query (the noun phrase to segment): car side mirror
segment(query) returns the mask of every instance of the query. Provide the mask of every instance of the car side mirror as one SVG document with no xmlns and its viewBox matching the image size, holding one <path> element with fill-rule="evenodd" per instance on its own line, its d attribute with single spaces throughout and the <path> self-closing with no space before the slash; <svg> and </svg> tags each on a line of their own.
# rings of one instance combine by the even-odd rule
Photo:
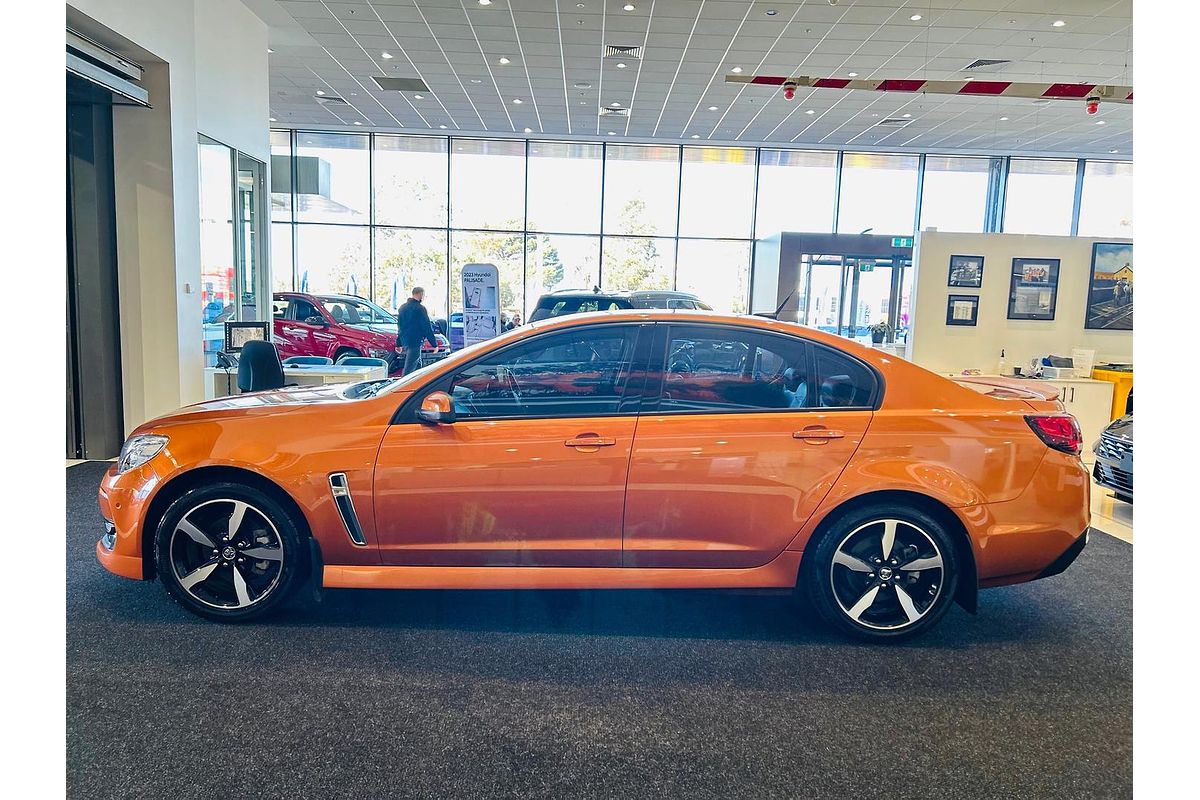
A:
<svg viewBox="0 0 1200 800">
<path fill-rule="evenodd" d="M 442 391 L 434 391 L 424 397 L 417 412 L 417 417 L 423 422 L 434 424 L 453 424 L 456 417 L 451 396 L 447 393 Z"/>
<path fill-rule="evenodd" d="M 327 322 L 322 316 L 314 315 L 309 317 L 304 320 L 305 324 L 322 327 L 329 327 Z"/>
</svg>

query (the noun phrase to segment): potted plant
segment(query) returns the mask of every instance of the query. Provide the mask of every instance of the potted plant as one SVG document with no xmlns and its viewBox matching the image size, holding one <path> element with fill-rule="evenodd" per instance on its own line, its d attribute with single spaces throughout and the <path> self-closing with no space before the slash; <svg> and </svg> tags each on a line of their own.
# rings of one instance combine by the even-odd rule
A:
<svg viewBox="0 0 1200 800">
<path fill-rule="evenodd" d="M 886 337 L 894 330 L 885 320 L 871 325 L 868 329 L 871 334 L 873 344 L 880 344 L 884 342 Z"/>
</svg>

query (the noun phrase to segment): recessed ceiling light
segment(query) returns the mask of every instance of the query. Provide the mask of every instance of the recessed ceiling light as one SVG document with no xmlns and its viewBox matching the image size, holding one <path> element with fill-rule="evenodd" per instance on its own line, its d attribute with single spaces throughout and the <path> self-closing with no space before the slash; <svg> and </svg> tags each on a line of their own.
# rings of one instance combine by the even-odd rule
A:
<svg viewBox="0 0 1200 800">
<path fill-rule="evenodd" d="M 618 102 L 612 102 L 614 103 L 610 103 L 610 107 L 613 108 L 620 108 L 621 104 Z"/>
<path fill-rule="evenodd" d="M 689 138 L 696 139 L 700 138 L 698 134 L 694 134 Z"/>
<path fill-rule="evenodd" d="M 381 53 L 381 57 L 384 59 L 391 59 L 394 57 L 389 52 L 385 51 Z"/>
<path fill-rule="evenodd" d="M 810 115 L 812 115 L 816 112 L 812 109 L 805 110 L 805 114 Z"/>
<path fill-rule="evenodd" d="M 630 3 L 628 3 L 623 6 L 623 8 L 626 12 L 630 12 L 635 10 L 636 6 Z"/>
<path fill-rule="evenodd" d="M 612 136 L 616 135 L 614 131 L 609 131 L 608 130 L 607 135 Z"/>
<path fill-rule="evenodd" d="M 515 104 L 521 104 L 524 102 L 519 98 L 514 98 L 512 102 Z"/>
<path fill-rule="evenodd" d="M 859 76 L 857 72 L 849 72 L 848 74 L 851 78 Z"/>
<path fill-rule="evenodd" d="M 492 4 L 492 0 L 478 0 L 479 4 L 482 6 L 488 6 Z"/>
<path fill-rule="evenodd" d="M 317 90 L 316 93 L 319 96 L 324 96 L 325 94 L 326 93 L 322 90 Z"/>
<path fill-rule="evenodd" d="M 1104 120 L 1099 120 L 1095 123 L 1098 125 L 1102 125 L 1106 124 L 1106 121 Z"/>
<path fill-rule="evenodd" d="M 363 122 L 359 121 L 354 121 L 353 124 L 357 126 L 361 126 Z"/>
<path fill-rule="evenodd" d="M 736 74 L 740 74 L 743 70 L 741 66 L 736 66 L 732 68 L 732 72 Z"/>
<path fill-rule="evenodd" d="M 1065 21 L 1061 20 L 1057 20 L 1053 22 L 1053 27 L 1063 27 L 1066 25 Z"/>
<path fill-rule="evenodd" d="M 718 107 L 714 105 L 715 106 L 709 106 L 708 109 L 710 111 L 714 111 L 718 110 Z"/>
<path fill-rule="evenodd" d="M 913 21 L 918 21 L 922 19 L 922 15 L 918 14 L 914 14 L 910 16 L 910 20 Z"/>
<path fill-rule="evenodd" d="M 471 84 L 479 84 L 482 82 L 481 79 L 470 79 Z"/>
<path fill-rule="evenodd" d="M 769 9 L 764 13 L 768 16 L 776 16 L 778 13 L 778 11 L 774 9 Z"/>
<path fill-rule="evenodd" d="M 1002 116 L 1001 118 L 1000 116 L 1000 121 L 1008 121 L 1009 119 L 1010 118 L 1006 116 Z"/>
<path fill-rule="evenodd" d="M 506 65 L 510 63 L 511 63 L 509 58 L 505 57 L 500 57 L 498 61 L 502 65 Z"/>
<path fill-rule="evenodd" d="M 524 133 L 532 133 L 532 129 L 528 127 L 526 127 L 523 129 Z"/>
<path fill-rule="evenodd" d="M 592 87 L 592 84 L 584 82 L 578 82 L 574 84 L 574 88 L 581 89 L 588 89 Z"/>
<path fill-rule="evenodd" d="M 275 51 L 271 48 L 268 47 L 267 49 L 267 53 L 270 54 L 274 53 Z"/>
<path fill-rule="evenodd" d="M 911 113 L 907 113 L 903 114 L 904 119 L 905 118 L 911 118 Z"/>
<path fill-rule="evenodd" d="M 277 120 L 278 119 L 274 117 L 270 117 L 269 120 L 269 122 L 276 122 Z"/>
<path fill-rule="evenodd" d="M 577 3 L 576 6 L 578 8 L 584 8 L 586 4 L 582 3 Z"/>
<path fill-rule="evenodd" d="M 626 68 L 627 65 L 623 62 L 619 62 L 618 61 L 617 66 L 618 69 L 622 69 Z"/>
<path fill-rule="evenodd" d="M 1116 149 L 1112 149 L 1108 152 L 1111 154 L 1117 154 L 1118 152 L 1118 150 Z"/>
<path fill-rule="evenodd" d="M 439 129 L 447 129 L 447 126 L 443 124 L 441 124 L 440 126 L 439 124 Z"/>
<path fill-rule="evenodd" d="M 424 99 L 424 96 L 420 94 L 415 94 L 414 97 L 416 99 L 421 100 L 419 99 Z"/>
</svg>

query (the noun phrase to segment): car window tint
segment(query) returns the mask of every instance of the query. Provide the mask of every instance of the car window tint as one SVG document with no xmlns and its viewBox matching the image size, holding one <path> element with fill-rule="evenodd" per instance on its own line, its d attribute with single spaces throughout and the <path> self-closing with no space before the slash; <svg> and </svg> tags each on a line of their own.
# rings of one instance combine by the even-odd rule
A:
<svg viewBox="0 0 1200 800">
<path fill-rule="evenodd" d="M 728 328 L 712 328 L 673 326 L 669 335 L 660 411 L 741 411 L 798 409 L 809 407 L 809 391 L 807 345 L 802 340 Z"/>
<path fill-rule="evenodd" d="M 873 407 L 876 384 L 875 376 L 866 366 L 851 358 L 826 347 L 816 347 L 817 405 L 821 407 Z"/>
<path fill-rule="evenodd" d="M 304 321 L 313 316 L 320 316 L 313 304 L 306 300 L 297 298 L 292 300 L 292 319 Z"/>
<path fill-rule="evenodd" d="M 629 371 L 636 329 L 628 326 L 603 329 L 589 328 L 542 336 L 485 358 L 453 377 L 450 391 L 457 415 L 465 418 L 530 416 L 541 417 L 593 416 L 617 412 Z"/>
</svg>

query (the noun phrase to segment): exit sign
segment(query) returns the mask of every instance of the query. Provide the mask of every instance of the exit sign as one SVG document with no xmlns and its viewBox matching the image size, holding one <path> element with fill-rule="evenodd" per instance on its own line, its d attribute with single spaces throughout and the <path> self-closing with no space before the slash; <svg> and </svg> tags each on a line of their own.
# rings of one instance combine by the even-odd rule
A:
<svg viewBox="0 0 1200 800">
<path fill-rule="evenodd" d="M 912 237 L 894 237 L 891 241 L 892 247 L 902 247 L 911 248 L 914 241 Z"/>
</svg>

